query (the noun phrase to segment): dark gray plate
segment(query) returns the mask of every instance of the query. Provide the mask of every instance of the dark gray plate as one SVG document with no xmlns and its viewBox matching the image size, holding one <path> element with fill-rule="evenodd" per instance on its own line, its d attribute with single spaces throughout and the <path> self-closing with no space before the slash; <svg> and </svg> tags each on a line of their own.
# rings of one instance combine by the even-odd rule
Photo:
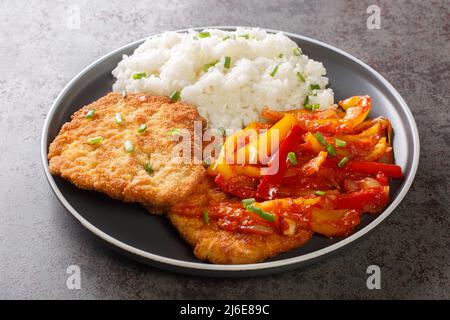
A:
<svg viewBox="0 0 450 320">
<path fill-rule="evenodd" d="M 419 137 L 413 117 L 407 105 L 399 94 L 381 75 L 365 64 L 345 52 L 315 40 L 289 33 L 284 33 L 301 46 L 304 53 L 311 58 L 322 62 L 327 69 L 330 85 L 334 90 L 336 100 L 355 95 L 371 95 L 374 106 L 369 117 L 386 116 L 391 120 L 395 132 L 394 145 L 396 163 L 403 168 L 405 179 L 394 184 L 391 189 L 391 203 L 382 214 L 375 216 L 365 215 L 354 234 L 344 239 L 329 239 L 316 235 L 305 246 L 277 256 L 264 263 L 241 265 L 214 265 L 196 260 L 191 249 L 181 238 L 165 217 L 150 215 L 138 205 L 132 205 L 113 200 L 99 193 L 81 190 L 66 181 L 51 175 L 48 170 L 47 154 L 49 145 L 64 124 L 76 110 L 104 95 L 111 90 L 113 79 L 111 72 L 120 60 L 123 54 L 131 54 L 143 39 L 120 48 L 96 61 L 78 74 L 61 92 L 52 106 L 45 123 L 42 138 L 42 160 L 49 183 L 57 196 L 66 208 L 87 228 L 114 248 L 140 261 L 166 269 L 190 274 L 214 276 L 244 276 L 266 274 L 295 268 L 330 254 L 362 237 L 384 220 L 395 208 L 406 194 L 414 178 L 417 169 L 419 157 Z M 218 27 L 228 31 L 236 27 Z"/>
</svg>

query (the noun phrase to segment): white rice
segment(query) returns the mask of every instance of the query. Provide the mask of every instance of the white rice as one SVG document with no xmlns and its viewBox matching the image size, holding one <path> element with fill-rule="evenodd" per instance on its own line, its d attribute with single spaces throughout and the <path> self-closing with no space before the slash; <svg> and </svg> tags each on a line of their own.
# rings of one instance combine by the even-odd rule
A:
<svg viewBox="0 0 450 320">
<path fill-rule="evenodd" d="M 258 120 L 262 109 L 266 106 L 275 110 L 286 110 L 304 107 L 305 97 L 309 96 L 309 105 L 319 104 L 322 110 L 334 105 L 334 95 L 332 89 L 325 89 L 328 84 L 325 67 L 319 62 L 313 60 L 304 55 L 297 56 L 294 52 L 298 45 L 282 33 L 271 34 L 259 29 L 239 29 L 235 32 L 229 32 L 213 29 L 203 30 L 210 33 L 209 37 L 199 37 L 199 33 L 195 31 L 184 33 L 166 32 L 160 36 L 148 38 L 131 56 L 125 56 L 112 73 L 117 79 L 113 86 L 113 91 L 142 92 L 168 96 L 175 91 L 180 91 L 182 100 L 197 106 L 200 114 L 207 119 L 210 127 L 240 128 L 252 121 Z M 225 56 L 231 57 L 230 69 L 224 67 Z M 204 65 L 219 61 L 212 67 L 203 72 Z M 144 77 L 137 79 L 132 78 L 136 73 L 145 73 Z M 310 85 L 320 85 L 321 90 L 310 90 Z M 278 65 L 276 73 L 271 75 Z"/>
</svg>

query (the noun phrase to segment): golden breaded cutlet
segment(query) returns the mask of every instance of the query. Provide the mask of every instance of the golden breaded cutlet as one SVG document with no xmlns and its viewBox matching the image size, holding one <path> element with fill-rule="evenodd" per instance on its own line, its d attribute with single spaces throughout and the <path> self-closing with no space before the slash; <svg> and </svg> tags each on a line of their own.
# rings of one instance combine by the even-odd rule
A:
<svg viewBox="0 0 450 320">
<path fill-rule="evenodd" d="M 299 229 L 294 236 L 286 236 L 278 234 L 263 235 L 241 232 L 232 232 L 221 229 L 215 221 L 209 221 L 207 226 L 202 218 L 198 218 L 188 217 L 173 213 L 169 213 L 169 217 L 172 223 L 178 230 L 181 235 L 194 249 L 194 254 L 198 259 L 208 261 L 215 264 L 245 264 L 261 262 L 276 255 L 303 246 L 312 236 L 312 232 L 307 230 Z"/>
<path fill-rule="evenodd" d="M 198 259 L 208 261 L 215 264 L 246 264 L 260 262 L 276 255 L 303 246 L 312 236 L 314 232 L 298 228 L 294 235 L 289 236 L 281 235 L 276 233 L 265 235 L 242 232 L 233 232 L 222 229 L 218 224 L 217 220 L 209 219 L 206 223 L 201 217 L 189 216 L 182 214 L 175 207 L 167 213 L 169 218 L 180 234 L 194 249 L 194 254 Z M 212 199 L 217 203 L 227 199 L 228 196 L 223 192 L 213 187 L 211 182 L 206 180 L 198 187 L 197 192 L 191 195 L 182 206 L 186 205 L 194 207 L 204 207 Z"/>
<path fill-rule="evenodd" d="M 186 129 L 193 133 L 195 121 L 201 121 L 205 126 L 205 120 L 201 118 L 194 106 L 180 102 L 172 102 L 169 98 L 139 93 L 130 93 L 124 97 L 119 93 L 110 93 L 98 100 L 74 113 L 70 122 L 64 124 L 59 134 L 50 145 L 48 155 L 50 172 L 68 180 L 80 188 L 102 192 L 113 198 L 129 202 L 138 202 L 148 206 L 163 207 L 171 206 L 189 195 L 204 178 L 205 170 L 201 164 L 183 163 L 180 159 L 182 155 L 173 158 L 173 148 L 178 142 L 171 140 L 170 131 L 176 129 Z M 148 127 L 141 134 L 138 129 L 143 123 Z M 86 117 L 91 110 L 96 110 L 92 117 Z M 129 140 L 128 148 L 123 144 Z M 98 142 L 93 144 L 87 142 Z M 101 138 L 96 140 L 91 138 Z"/>
</svg>

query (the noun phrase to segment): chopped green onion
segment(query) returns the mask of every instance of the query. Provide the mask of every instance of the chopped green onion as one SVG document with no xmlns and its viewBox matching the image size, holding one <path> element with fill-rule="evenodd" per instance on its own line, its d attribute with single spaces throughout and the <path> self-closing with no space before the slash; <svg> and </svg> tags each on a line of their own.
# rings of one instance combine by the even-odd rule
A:
<svg viewBox="0 0 450 320">
<path fill-rule="evenodd" d="M 245 208 L 250 205 L 251 205 L 255 202 L 255 198 L 246 198 L 248 199 L 244 199 L 243 198 L 242 203 L 244 207 Z"/>
<path fill-rule="evenodd" d="M 223 127 L 219 127 L 218 130 L 222 136 L 225 136 L 226 135 L 226 131 Z"/>
<path fill-rule="evenodd" d="M 142 78 L 146 78 L 147 76 L 148 75 L 144 72 L 142 73 L 137 73 L 133 74 L 133 79 L 137 80 Z"/>
<path fill-rule="evenodd" d="M 155 171 L 154 170 L 150 163 L 146 163 L 144 166 L 145 171 L 149 173 L 150 174 L 151 174 Z"/>
<path fill-rule="evenodd" d="M 203 160 L 203 164 L 205 167 L 209 167 L 211 164 L 211 160 L 209 157 Z"/>
<path fill-rule="evenodd" d="M 96 110 L 97 109 L 90 109 L 87 113 L 85 117 L 85 118 L 90 119 L 92 119 L 94 117 Z"/>
<path fill-rule="evenodd" d="M 240 37 L 244 38 L 248 40 L 250 38 L 249 34 L 243 34 L 245 35 L 241 35 L 237 36 Z"/>
<path fill-rule="evenodd" d="M 211 36 L 210 32 L 204 31 L 198 33 L 199 38 L 206 38 Z"/>
<path fill-rule="evenodd" d="M 336 151 L 334 147 L 330 144 L 327 144 L 325 147 L 325 148 L 330 156 L 336 156 Z"/>
<path fill-rule="evenodd" d="M 314 194 L 321 196 L 324 196 L 326 193 L 323 191 L 317 190 L 319 191 L 315 191 Z"/>
<path fill-rule="evenodd" d="M 274 77 L 278 70 L 279 66 L 277 65 L 270 74 L 271 77 Z"/>
<path fill-rule="evenodd" d="M 137 131 L 140 133 L 142 133 L 146 131 L 147 127 L 148 126 L 144 123 L 145 124 L 142 124 L 139 126 Z"/>
<path fill-rule="evenodd" d="M 294 166 L 298 164 L 297 157 L 296 159 L 296 154 L 293 152 L 289 152 L 287 156 L 288 161 Z"/>
<path fill-rule="evenodd" d="M 305 79 L 302 73 L 298 72 L 297 73 L 297 77 L 299 81 L 304 82 L 305 82 Z"/>
<path fill-rule="evenodd" d="M 203 219 L 206 224 L 208 224 L 209 220 L 209 211 L 207 210 L 206 209 L 203 213 Z"/>
<path fill-rule="evenodd" d="M 309 89 L 310 90 L 318 90 L 322 89 L 320 87 L 320 85 L 316 84 L 310 84 Z"/>
<path fill-rule="evenodd" d="M 181 132 L 179 128 L 173 128 L 171 129 L 170 129 L 168 133 L 170 133 L 168 134 L 172 136 L 176 135 L 180 135 L 181 133 Z"/>
<path fill-rule="evenodd" d="M 320 143 L 321 144 L 325 146 L 326 144 L 327 146 L 327 142 L 323 135 L 319 132 L 317 132 L 316 134 L 315 132 L 315 137 Z"/>
<path fill-rule="evenodd" d="M 223 38 L 222 41 L 225 41 L 231 38 L 230 36 L 227 36 Z"/>
<path fill-rule="evenodd" d="M 123 122 L 123 120 L 121 114 L 117 113 L 115 115 L 115 123 L 118 124 L 122 124 Z"/>
<path fill-rule="evenodd" d="M 90 138 L 87 140 L 87 143 L 92 145 L 101 143 L 103 141 L 103 137 L 99 136 L 98 137 Z"/>
<path fill-rule="evenodd" d="M 306 96 L 304 100 L 304 105 L 310 104 L 309 103 L 309 96 Z"/>
<path fill-rule="evenodd" d="M 295 56 L 300 56 L 301 54 L 302 53 L 300 48 L 295 48 L 294 47 L 293 52 Z"/>
<path fill-rule="evenodd" d="M 257 207 L 256 207 L 252 204 L 245 207 L 248 211 L 255 213 L 260 216 L 260 217 L 269 221 L 274 222 L 275 220 L 275 215 L 267 212 Z"/>
<path fill-rule="evenodd" d="M 134 147 L 131 141 L 130 140 L 126 140 L 124 143 L 124 147 L 127 152 L 130 153 L 134 151 Z"/>
<path fill-rule="evenodd" d="M 314 104 L 312 107 L 312 111 L 316 110 L 320 108 L 320 104 Z"/>
<path fill-rule="evenodd" d="M 219 61 L 220 60 L 217 60 L 210 63 L 206 64 L 202 67 L 202 69 L 205 73 L 206 72 L 210 69 L 208 68 L 210 68 L 216 65 Z"/>
<path fill-rule="evenodd" d="M 278 56 L 278 58 L 281 58 L 279 59 L 283 58 L 284 54 L 283 56 L 283 53 L 280 53 Z"/>
<path fill-rule="evenodd" d="M 181 95 L 179 91 L 175 91 L 169 96 L 170 100 L 172 100 L 174 102 L 178 101 L 180 99 L 180 95 Z"/>
<path fill-rule="evenodd" d="M 341 159 L 338 164 L 338 167 L 342 167 L 346 165 L 349 160 L 349 158 L 345 157 Z"/>
<path fill-rule="evenodd" d="M 339 147 L 345 147 L 347 144 L 347 142 L 343 140 L 339 139 L 336 138 L 335 141 L 335 145 Z"/>
<path fill-rule="evenodd" d="M 227 56 L 226 55 L 224 62 L 224 68 L 225 68 L 229 69 L 231 64 L 231 57 Z"/>
<path fill-rule="evenodd" d="M 309 104 L 305 104 L 307 105 L 304 105 L 304 108 L 308 110 L 312 110 L 313 106 Z"/>
</svg>

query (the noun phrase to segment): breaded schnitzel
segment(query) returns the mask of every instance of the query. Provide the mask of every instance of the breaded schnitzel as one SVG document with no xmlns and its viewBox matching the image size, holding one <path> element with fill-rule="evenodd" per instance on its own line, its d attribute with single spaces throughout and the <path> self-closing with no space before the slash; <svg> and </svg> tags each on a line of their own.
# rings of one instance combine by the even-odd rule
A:
<svg viewBox="0 0 450 320">
<path fill-rule="evenodd" d="M 172 205 L 189 195 L 203 179 L 206 171 L 201 164 L 182 163 L 179 157 L 172 157 L 174 147 L 177 143 L 171 136 L 173 130 L 186 129 L 193 133 L 194 121 L 200 121 L 205 124 L 194 106 L 180 102 L 172 102 L 169 98 L 144 94 L 129 94 L 125 97 L 118 93 L 109 94 L 75 112 L 70 122 L 66 123 L 50 146 L 48 155 L 50 172 L 68 180 L 80 188 L 102 192 L 113 198 L 129 202 L 138 202 L 149 206 L 164 207 Z"/>
<path fill-rule="evenodd" d="M 193 247 L 195 256 L 199 259 L 204 260 L 217 264 L 243 264 L 260 262 L 278 254 L 301 246 L 309 240 L 314 232 L 298 228 L 294 235 L 286 236 L 275 233 L 265 235 L 243 232 L 234 232 L 225 230 L 219 226 L 217 220 L 210 219 L 207 222 L 203 219 L 189 213 L 183 215 L 175 206 L 168 214 L 169 219 L 178 230 L 183 238 Z M 197 192 L 189 197 L 183 205 L 184 206 L 195 208 L 201 207 L 212 201 L 219 202 L 226 200 L 228 196 L 223 192 L 212 186 L 212 184 L 205 180 L 199 187 Z"/>
<path fill-rule="evenodd" d="M 169 217 L 182 236 L 194 249 L 194 253 L 197 258 L 201 260 L 206 260 L 215 264 L 244 264 L 260 262 L 278 254 L 301 246 L 307 242 L 311 237 L 313 233 L 307 230 L 299 229 L 294 236 L 286 236 L 278 234 L 263 235 L 247 233 L 232 232 L 221 229 L 216 222 L 209 222 L 207 226 L 202 219 L 183 216 L 178 214 L 170 213 Z"/>
</svg>

